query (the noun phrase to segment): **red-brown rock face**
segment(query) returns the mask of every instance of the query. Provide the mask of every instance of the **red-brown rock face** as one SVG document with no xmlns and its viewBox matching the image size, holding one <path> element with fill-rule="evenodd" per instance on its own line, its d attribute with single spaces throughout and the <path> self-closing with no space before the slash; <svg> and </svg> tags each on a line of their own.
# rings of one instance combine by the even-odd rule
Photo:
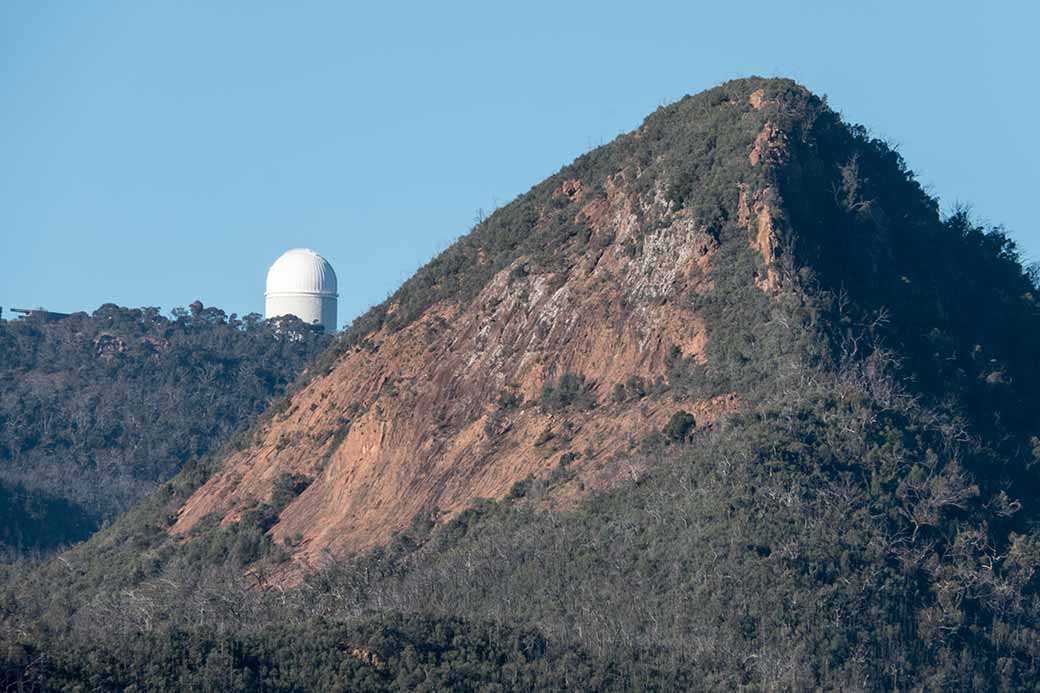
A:
<svg viewBox="0 0 1040 693">
<path fill-rule="evenodd" d="M 553 186 L 531 232 L 552 223 L 568 223 L 584 230 L 581 239 L 560 240 L 553 271 L 543 270 L 522 253 L 490 279 L 474 299 L 436 301 L 402 329 L 379 328 L 342 357 L 327 375 L 316 378 L 293 397 L 287 410 L 266 423 L 251 448 L 235 454 L 180 509 L 173 533 L 185 533 L 213 512 L 230 524 L 250 502 L 270 499 L 274 480 L 284 473 L 304 474 L 315 481 L 282 511 L 271 537 L 291 546 L 296 564 L 311 564 L 324 550 L 340 556 L 381 543 L 425 512 L 437 510 L 441 518 L 453 516 L 479 498 L 502 498 L 521 479 L 549 474 L 566 454 L 573 479 L 557 487 L 555 502 L 565 503 L 634 472 L 629 455 L 650 432 L 660 429 L 678 409 L 690 411 L 699 427 L 740 406 L 735 394 L 704 401 L 683 400 L 667 387 L 652 387 L 678 353 L 704 361 L 707 338 L 702 320 L 688 306 L 690 296 L 712 290 L 709 270 L 718 243 L 682 206 L 669 202 L 661 185 L 637 185 L 643 164 L 630 162 L 603 182 L 564 179 Z M 775 292 L 779 280 L 770 268 L 775 255 L 772 213 L 763 191 L 734 186 L 733 197 L 740 200 L 737 224 L 747 230 L 747 242 L 761 252 L 768 274 L 758 280 L 765 291 Z M 544 387 L 566 374 L 582 375 L 596 406 L 552 408 L 538 402 Z M 750 131 L 743 159 L 749 167 L 766 168 L 783 157 L 784 140 L 767 121 L 763 129 Z M 615 385 L 638 378 L 646 386 L 615 393 Z M 747 112 L 764 108 L 760 94 L 745 99 Z M 479 265 L 489 261 L 481 248 L 471 260 Z"/>
<path fill-rule="evenodd" d="M 313 483 L 283 511 L 272 533 L 276 540 L 302 536 L 296 557 L 309 562 L 325 549 L 337 554 L 373 546 L 409 524 L 419 513 L 436 508 L 449 517 L 479 498 L 502 498 L 519 479 L 549 473 L 567 451 L 581 455 L 572 464 L 579 480 L 560 492 L 565 497 L 607 484 L 624 471 L 611 463 L 654 429 L 658 430 L 678 408 L 691 411 L 701 426 L 738 404 L 732 396 L 706 402 L 679 402 L 667 394 L 611 400 L 612 387 L 636 375 L 649 386 L 665 371 L 665 357 L 675 346 L 686 356 L 702 357 L 706 336 L 699 318 L 682 307 L 682 296 L 707 289 L 713 240 L 680 213 L 671 213 L 662 199 L 637 199 L 626 194 L 622 175 L 608 184 L 608 195 L 582 205 L 583 222 L 605 241 L 597 254 L 576 256 L 566 276 L 521 273 L 524 258 L 498 273 L 470 305 L 436 304 L 402 331 L 381 330 L 346 355 L 327 376 L 317 378 L 294 397 L 288 410 L 265 427 L 256 446 L 235 455 L 182 507 L 173 532 L 186 532 L 208 513 L 225 513 L 224 523 L 238 519 L 235 511 L 250 500 L 268 500 L 273 480 L 285 471 L 316 477 Z M 567 373 L 584 375 L 598 404 L 593 408 L 547 411 L 537 403 L 543 386 Z M 638 230 L 633 207 L 642 204 L 644 216 L 657 220 L 655 231 L 645 234 L 638 254 L 628 242 Z M 572 198 L 583 194 L 581 181 L 568 181 L 559 192 Z M 503 407 L 500 400 L 511 393 L 520 403 Z"/>
</svg>

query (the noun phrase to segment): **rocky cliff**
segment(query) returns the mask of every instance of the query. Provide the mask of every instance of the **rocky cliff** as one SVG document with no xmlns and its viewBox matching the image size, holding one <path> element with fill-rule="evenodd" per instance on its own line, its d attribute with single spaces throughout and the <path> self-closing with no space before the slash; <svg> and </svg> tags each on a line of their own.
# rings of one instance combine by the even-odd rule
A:
<svg viewBox="0 0 1040 693">
<path fill-rule="evenodd" d="M 547 503 L 564 504 L 638 474 L 648 458 L 638 453 L 648 438 L 690 435 L 740 407 L 749 380 L 768 377 L 780 362 L 756 357 L 767 341 L 770 354 L 822 352 L 839 347 L 821 334 L 807 350 L 794 344 L 813 329 L 794 331 L 781 307 L 805 302 L 804 286 L 821 285 L 840 293 L 866 275 L 876 284 L 879 266 L 902 270 L 900 283 L 920 292 L 916 265 L 894 236 L 915 234 L 919 244 L 940 221 L 933 204 L 882 147 L 842 124 L 823 102 L 787 80 L 736 81 L 659 110 L 635 131 L 583 157 L 491 216 L 348 330 L 311 379 L 181 506 L 170 532 L 181 536 L 200 526 L 231 525 L 260 503 L 275 507 L 276 519 L 266 530 L 300 565 L 313 565 L 324 552 L 343 555 L 380 544 L 421 517 L 450 518 L 479 498 L 502 499 L 531 479 L 556 479 Z M 903 187 L 896 202 L 870 180 L 872 172 L 890 173 Z M 907 330 L 904 320 L 889 337 L 908 344 L 933 327 Z M 857 316 L 883 326 L 885 316 L 864 298 Z M 895 305 L 904 300 L 890 275 L 884 284 Z M 274 499 L 288 478 L 298 495 Z M 825 328 L 836 336 L 843 328 L 836 322 Z"/>
</svg>

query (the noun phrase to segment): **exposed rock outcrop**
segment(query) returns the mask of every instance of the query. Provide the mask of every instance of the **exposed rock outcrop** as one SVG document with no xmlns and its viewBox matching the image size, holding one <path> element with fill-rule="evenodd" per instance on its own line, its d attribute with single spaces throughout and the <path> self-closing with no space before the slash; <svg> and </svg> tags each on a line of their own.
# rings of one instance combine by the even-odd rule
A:
<svg viewBox="0 0 1040 693">
<path fill-rule="evenodd" d="M 413 296 L 396 296 L 387 303 L 379 323 L 358 337 L 327 373 L 314 378 L 257 432 L 251 445 L 232 455 L 180 509 L 171 532 L 183 535 L 213 514 L 225 525 L 239 520 L 244 509 L 270 499 L 276 479 L 288 473 L 313 480 L 304 491 L 281 510 L 270 536 L 289 547 L 297 564 L 312 564 L 326 551 L 341 555 L 383 543 L 424 513 L 449 518 L 480 498 L 503 498 L 519 480 L 548 476 L 566 459 L 567 480 L 554 485 L 550 503 L 565 504 L 634 472 L 640 443 L 681 410 L 691 414 L 700 428 L 741 406 L 737 394 L 716 393 L 699 400 L 668 384 L 668 370 L 677 361 L 706 365 L 709 334 L 693 300 L 714 291 L 712 268 L 723 228 L 735 228 L 762 259 L 763 270 L 750 280 L 772 296 L 781 290 L 780 267 L 783 216 L 771 176 L 789 157 L 788 139 L 777 98 L 768 97 L 757 80 L 729 85 L 717 99 L 707 94 L 669 108 L 688 117 L 686 132 L 660 132 L 654 115 L 635 132 L 583 158 L 481 224 L 452 257 L 460 274 L 416 275 L 431 298 L 417 307 Z M 579 402 L 554 405 L 543 397 L 566 376 L 581 389 Z M 717 211 L 715 188 L 723 178 L 733 199 L 732 222 Z M 691 155 L 685 148 L 716 148 L 725 140 L 730 152 Z M 717 157 L 714 169 L 686 169 L 692 159 L 709 161 Z M 449 283 L 478 286 L 474 292 L 448 291 Z M 463 273 L 484 277 L 479 282 L 460 281 Z"/>
</svg>

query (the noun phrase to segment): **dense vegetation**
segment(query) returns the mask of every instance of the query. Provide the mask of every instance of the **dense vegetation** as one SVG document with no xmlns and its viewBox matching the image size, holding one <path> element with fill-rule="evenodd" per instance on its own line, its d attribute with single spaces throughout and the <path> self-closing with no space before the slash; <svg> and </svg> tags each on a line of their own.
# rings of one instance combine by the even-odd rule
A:
<svg viewBox="0 0 1040 693">
<path fill-rule="evenodd" d="M 684 410 L 614 463 L 645 471 L 567 512 L 546 510 L 542 498 L 561 477 L 530 481 L 503 502 L 480 502 L 448 523 L 420 522 L 385 548 L 324 565 L 291 590 L 258 590 L 285 554 L 263 531 L 275 507 L 260 506 L 231 528 L 202 527 L 188 543 L 169 539 L 170 512 L 207 477 L 215 461 L 198 459 L 99 536 L 27 574 L 9 567 L 0 602 L 0 682 L 54 688 L 82 682 L 100 688 L 422 689 L 888 689 L 1031 690 L 1040 676 L 1040 378 L 1040 314 L 1036 273 L 1024 270 L 1006 233 L 977 226 L 962 212 L 944 220 L 898 156 L 863 130 L 846 126 L 822 102 L 786 80 L 744 80 L 683 100 L 652 115 L 640 130 L 586 156 L 490 218 L 401 288 L 392 318 L 382 306 L 357 323 L 341 344 L 362 340 L 375 325 L 398 326 L 435 299 L 463 298 L 521 251 L 532 258 L 525 272 L 560 272 L 552 248 L 589 241 L 566 220 L 533 228 L 533 219 L 561 204 L 550 196 L 563 178 L 580 178 L 592 189 L 625 166 L 643 167 L 637 186 L 665 188 L 673 204 L 690 209 L 719 242 L 711 264 L 713 291 L 688 298 L 710 333 L 706 366 L 677 352 L 654 385 L 701 397 L 737 390 L 748 406 L 712 426 L 698 426 Z M 765 268 L 739 221 L 738 190 L 742 184 L 782 209 L 781 290 L 772 296 L 755 285 Z M 538 405 L 560 413 L 597 405 L 580 374 L 567 374 L 546 385 Z M 790 163 L 773 169 L 747 166 L 747 151 L 768 117 L 785 134 Z M 638 397 L 651 385 L 633 377 L 610 394 L 615 399 Z M 754 89 L 764 91 L 761 112 L 745 105 Z"/>
<path fill-rule="evenodd" d="M 329 339 L 294 318 L 282 320 L 279 328 L 251 314 L 242 320 L 196 302 L 188 309 L 177 309 L 172 319 L 160 315 L 157 308 L 128 309 L 106 304 L 90 315 L 79 313 L 53 323 L 32 318 L 0 323 L 0 551 L 44 551 L 88 537 L 102 521 L 109 520 L 178 471 L 187 460 L 203 456 L 227 440 L 232 432 L 264 410 Z"/>
<path fill-rule="evenodd" d="M 626 685 L 624 678 L 609 661 L 595 661 L 578 650 L 555 647 L 535 631 L 520 631 L 495 623 L 471 623 L 455 618 L 440 619 L 417 616 L 386 616 L 352 625 L 268 626 L 256 632 L 217 633 L 205 630 L 180 631 L 138 638 L 116 650 L 92 645 L 61 653 L 59 659 L 40 659 L 32 646 L 18 645 L 0 665 L 0 684 L 9 683 L 45 690 L 85 687 L 90 690 L 201 690 L 244 691 L 269 690 L 356 691 L 402 690 L 407 691 L 600 690 Z"/>
</svg>

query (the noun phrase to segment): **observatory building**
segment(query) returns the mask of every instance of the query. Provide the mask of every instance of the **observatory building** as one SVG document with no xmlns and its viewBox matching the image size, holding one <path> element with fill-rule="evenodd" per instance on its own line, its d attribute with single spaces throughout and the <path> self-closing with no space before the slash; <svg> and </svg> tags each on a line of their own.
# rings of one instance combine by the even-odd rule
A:
<svg viewBox="0 0 1040 693">
<path fill-rule="evenodd" d="M 265 304 L 265 319 L 285 315 L 294 315 L 305 323 L 322 325 L 327 333 L 335 332 L 337 325 L 337 278 L 332 266 L 325 258 L 309 249 L 292 249 L 280 256 L 268 270 L 266 281 Z"/>
</svg>

